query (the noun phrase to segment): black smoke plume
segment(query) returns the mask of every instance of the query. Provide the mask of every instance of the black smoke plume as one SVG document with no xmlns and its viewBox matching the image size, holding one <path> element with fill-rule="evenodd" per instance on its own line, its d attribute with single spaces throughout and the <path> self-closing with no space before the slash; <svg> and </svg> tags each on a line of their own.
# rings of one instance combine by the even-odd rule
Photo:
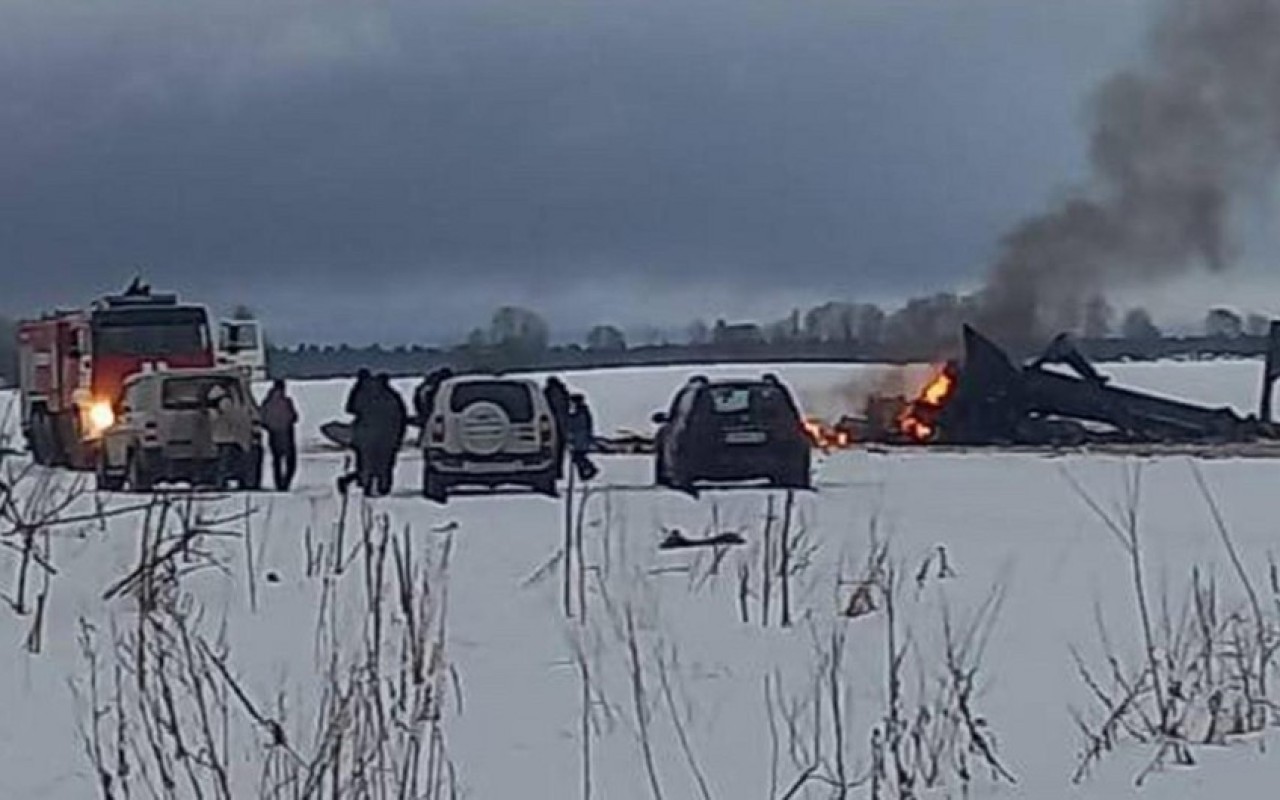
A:
<svg viewBox="0 0 1280 800">
<path fill-rule="evenodd" d="M 1110 78 L 1098 91 L 1091 106 L 1091 172 L 1087 185 L 1045 213 L 1024 220 L 1004 238 L 999 257 L 979 295 L 978 324 L 1012 344 L 1031 344 L 1058 330 L 1081 330 L 1089 304 L 1108 290 L 1166 280 L 1197 269 L 1216 271 L 1228 268 L 1237 252 L 1231 231 L 1233 211 L 1274 177 L 1280 152 L 1280 0 L 1167 0 L 1152 31 L 1148 52 L 1141 65 Z"/>
</svg>

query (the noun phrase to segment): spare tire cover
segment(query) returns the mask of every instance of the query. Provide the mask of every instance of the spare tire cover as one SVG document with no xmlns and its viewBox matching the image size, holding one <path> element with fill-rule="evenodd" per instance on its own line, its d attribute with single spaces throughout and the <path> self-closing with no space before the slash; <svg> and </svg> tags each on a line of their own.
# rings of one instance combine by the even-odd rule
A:
<svg viewBox="0 0 1280 800">
<path fill-rule="evenodd" d="M 461 412 L 461 444 L 466 451 L 478 455 L 493 455 L 502 451 L 508 441 L 511 425 L 509 417 L 502 407 L 492 402 L 479 401 L 469 405 Z"/>
</svg>

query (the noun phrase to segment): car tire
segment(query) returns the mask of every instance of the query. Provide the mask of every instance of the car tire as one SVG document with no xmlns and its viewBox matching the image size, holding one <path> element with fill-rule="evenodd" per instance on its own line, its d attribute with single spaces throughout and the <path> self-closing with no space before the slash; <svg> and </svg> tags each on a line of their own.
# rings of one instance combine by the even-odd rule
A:
<svg viewBox="0 0 1280 800">
<path fill-rule="evenodd" d="M 783 467 L 773 481 L 773 485 L 780 488 L 806 490 L 812 488 L 811 469 L 811 462 L 809 457 L 801 457 L 793 460 Z"/>
<path fill-rule="evenodd" d="M 77 407 L 72 407 L 71 412 L 65 412 L 50 420 L 53 424 L 55 447 L 54 453 L 55 457 L 54 465 L 74 470 L 91 470 L 94 465 L 92 449 L 86 440 L 80 423 L 81 413 Z"/>
<path fill-rule="evenodd" d="M 233 488 L 244 488 L 241 484 L 243 478 L 245 465 L 244 453 L 238 446 L 222 444 L 216 447 L 217 454 L 213 464 L 211 480 L 207 482 L 218 492 L 230 492 Z"/>
<path fill-rule="evenodd" d="M 97 490 L 101 492 L 119 492 L 124 488 L 125 480 L 125 475 L 113 475 L 108 469 L 105 452 L 101 452 L 98 457 L 95 470 L 95 485 Z"/>
<path fill-rule="evenodd" d="M 52 422 L 48 414 L 42 409 L 38 409 L 33 412 L 29 428 L 29 447 L 34 463 L 41 466 L 53 466 L 56 459 L 56 444 Z"/>
<path fill-rule="evenodd" d="M 261 490 L 263 479 L 263 452 L 260 447 L 254 446 L 243 456 L 244 460 L 239 480 L 241 489 L 245 491 L 256 492 Z"/>
<path fill-rule="evenodd" d="M 429 460 L 424 453 L 423 466 L 422 493 L 425 498 L 433 502 L 444 504 L 448 499 L 448 484 L 445 478 L 432 468 Z"/>
<path fill-rule="evenodd" d="M 151 460 L 141 453 L 134 451 L 129 454 L 126 483 L 130 491 L 136 493 L 147 493 L 153 491 L 156 480 L 155 471 L 152 464 L 147 463 Z"/>
<path fill-rule="evenodd" d="M 667 475 L 668 486 L 673 489 L 691 494 L 694 490 L 695 476 L 688 463 L 687 458 L 683 458 L 677 450 L 672 464 L 664 464 L 664 470 Z"/>
<path fill-rule="evenodd" d="M 530 484 L 532 489 L 539 494 L 552 498 L 559 498 L 557 478 L 557 471 L 554 467 L 543 474 L 536 476 Z"/>
</svg>

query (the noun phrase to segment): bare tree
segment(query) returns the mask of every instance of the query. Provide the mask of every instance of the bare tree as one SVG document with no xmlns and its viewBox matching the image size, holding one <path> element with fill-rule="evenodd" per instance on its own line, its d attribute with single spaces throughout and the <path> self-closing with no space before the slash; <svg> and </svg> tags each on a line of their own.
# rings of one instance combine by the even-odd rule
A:
<svg viewBox="0 0 1280 800">
<path fill-rule="evenodd" d="M 1121 327 L 1121 334 L 1124 339 L 1136 342 L 1147 342 L 1161 338 L 1162 334 L 1147 310 L 1140 307 L 1135 307 L 1126 312 Z"/>
<path fill-rule="evenodd" d="M 1210 310 L 1207 314 L 1204 323 L 1204 332 L 1207 337 L 1215 338 L 1237 339 L 1244 334 L 1244 321 L 1240 315 L 1231 309 L 1219 307 Z"/>
<path fill-rule="evenodd" d="M 588 333 L 586 339 L 586 346 L 589 351 L 601 353 L 616 353 L 625 351 L 627 347 L 626 335 L 618 327 L 610 325 L 599 325 L 592 328 Z"/>
</svg>

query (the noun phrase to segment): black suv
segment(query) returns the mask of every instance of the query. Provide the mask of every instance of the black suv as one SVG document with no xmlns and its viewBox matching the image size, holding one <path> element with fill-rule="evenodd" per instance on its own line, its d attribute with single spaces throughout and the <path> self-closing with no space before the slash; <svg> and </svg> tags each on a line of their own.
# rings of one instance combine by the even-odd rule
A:
<svg viewBox="0 0 1280 800">
<path fill-rule="evenodd" d="M 772 374 L 758 380 L 710 381 L 702 377 L 692 378 L 676 395 L 668 411 L 655 414 L 652 420 L 660 426 L 656 436 L 655 479 L 657 484 L 690 492 L 698 482 L 729 482 L 765 479 L 777 487 L 810 489 L 811 446 L 799 410 L 789 390 Z"/>
</svg>

